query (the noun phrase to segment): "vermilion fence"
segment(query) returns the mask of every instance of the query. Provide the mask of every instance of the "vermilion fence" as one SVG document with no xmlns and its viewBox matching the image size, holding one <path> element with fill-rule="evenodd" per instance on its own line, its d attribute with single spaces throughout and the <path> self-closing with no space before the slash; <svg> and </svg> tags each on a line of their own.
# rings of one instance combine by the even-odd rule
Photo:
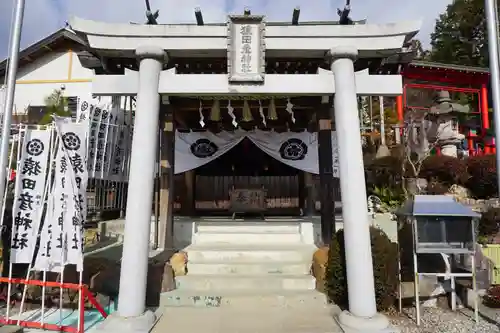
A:
<svg viewBox="0 0 500 333">
<path fill-rule="evenodd" d="M 85 306 L 87 300 L 105 319 L 108 315 L 104 309 L 97 301 L 86 285 L 60 282 L 0 277 L 0 283 L 6 284 L 9 291 L 13 290 L 13 286 L 23 285 L 25 287 L 29 285 L 34 286 L 38 286 L 42 288 L 41 315 L 36 317 L 30 321 L 31 315 L 23 319 L 24 292 L 21 302 L 20 312 L 13 316 L 11 314 L 12 306 L 15 300 L 9 292 L 5 300 L 7 309 L 6 314 L 0 317 L 0 323 L 6 325 L 12 325 L 29 328 L 41 329 L 53 331 L 75 333 L 83 333 L 85 330 Z M 78 291 L 78 322 L 77 327 L 63 325 L 62 321 L 58 324 L 45 323 L 45 313 L 47 309 L 45 305 L 45 291 L 46 287 L 59 288 L 61 292 L 59 302 L 60 317 L 62 318 L 63 305 L 62 292 L 65 289 Z"/>
</svg>

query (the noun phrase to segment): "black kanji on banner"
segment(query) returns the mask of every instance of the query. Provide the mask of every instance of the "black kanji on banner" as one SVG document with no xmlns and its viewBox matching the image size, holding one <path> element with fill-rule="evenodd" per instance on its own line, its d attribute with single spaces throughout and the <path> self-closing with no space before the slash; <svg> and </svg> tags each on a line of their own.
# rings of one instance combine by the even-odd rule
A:
<svg viewBox="0 0 500 333">
<path fill-rule="evenodd" d="M 14 236 L 12 240 L 12 249 L 18 249 L 23 250 L 23 249 L 28 247 L 28 233 L 21 233 L 17 232 Z"/>
<path fill-rule="evenodd" d="M 42 257 L 46 257 L 49 258 L 51 257 L 52 247 L 52 226 L 53 225 L 49 224 L 47 226 L 47 240 L 44 246 L 43 245 L 43 250 L 41 254 Z"/>
<path fill-rule="evenodd" d="M 42 171 L 42 169 L 40 161 L 38 161 L 30 157 L 27 157 L 24 161 L 21 171 L 22 176 L 23 175 L 30 176 L 38 176 Z"/>
</svg>

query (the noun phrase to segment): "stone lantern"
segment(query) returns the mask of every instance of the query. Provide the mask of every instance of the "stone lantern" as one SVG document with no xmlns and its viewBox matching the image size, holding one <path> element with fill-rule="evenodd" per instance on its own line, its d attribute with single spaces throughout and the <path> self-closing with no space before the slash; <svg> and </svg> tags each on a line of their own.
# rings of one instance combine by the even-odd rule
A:
<svg viewBox="0 0 500 333">
<path fill-rule="evenodd" d="M 469 107 L 457 103 L 453 103 L 451 99 L 448 91 L 439 91 L 435 99 L 434 104 L 430 109 L 426 117 L 428 129 L 427 132 L 427 138 L 430 143 L 435 143 L 437 147 L 439 147 L 443 155 L 457 157 L 457 147 L 465 138 L 464 134 L 459 133 L 458 118 L 460 114 L 469 113 Z"/>
</svg>

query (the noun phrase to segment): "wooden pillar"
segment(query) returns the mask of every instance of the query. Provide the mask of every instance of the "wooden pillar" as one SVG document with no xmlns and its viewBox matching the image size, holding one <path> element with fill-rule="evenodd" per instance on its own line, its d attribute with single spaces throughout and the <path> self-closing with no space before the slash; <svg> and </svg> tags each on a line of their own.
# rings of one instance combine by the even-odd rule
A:
<svg viewBox="0 0 500 333">
<path fill-rule="evenodd" d="M 174 112 L 171 104 L 162 104 L 160 110 L 162 118 L 160 122 L 160 171 L 160 221 L 159 225 L 160 237 L 159 247 L 165 249 L 172 249 L 174 245 L 174 219 L 173 215 L 174 175 L 174 160 L 175 130 L 173 114 Z"/>
<path fill-rule="evenodd" d="M 323 103 L 318 113 L 318 142 L 319 172 L 320 182 L 321 222 L 322 238 L 323 244 L 328 245 L 331 243 L 332 236 L 335 231 L 335 220 L 334 215 L 335 211 L 333 195 L 333 170 L 331 133 L 332 127 L 330 115 L 330 103 Z"/>
<path fill-rule="evenodd" d="M 188 216 L 195 216 L 195 179 L 196 175 L 195 174 L 195 169 L 184 172 L 185 189 L 184 198 L 182 205 L 183 213 Z"/>
<path fill-rule="evenodd" d="M 306 195 L 305 201 L 304 216 L 314 216 L 316 207 L 315 209 L 316 196 L 314 192 L 314 189 L 313 174 L 306 172 L 304 172 L 304 183 L 306 191 L 305 195 Z"/>
<path fill-rule="evenodd" d="M 306 192 L 307 194 L 305 187 L 305 172 L 299 170 L 298 175 L 298 200 L 299 204 L 298 204 L 300 211 L 302 215 L 307 215 L 305 214 L 306 206 Z"/>
</svg>

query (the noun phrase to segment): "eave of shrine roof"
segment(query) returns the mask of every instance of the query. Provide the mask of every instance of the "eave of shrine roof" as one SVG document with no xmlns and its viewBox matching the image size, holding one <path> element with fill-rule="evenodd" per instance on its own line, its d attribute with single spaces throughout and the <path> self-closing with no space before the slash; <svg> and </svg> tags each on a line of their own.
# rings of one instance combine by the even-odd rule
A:
<svg viewBox="0 0 500 333">
<path fill-rule="evenodd" d="M 383 24 L 366 24 L 344 25 L 323 23 L 306 25 L 273 25 L 267 24 L 265 33 L 266 55 L 273 57 L 324 57 L 326 51 L 332 48 L 348 45 L 357 45 L 360 58 L 390 56 L 400 51 L 405 43 L 418 33 L 421 23 L 417 20 L 397 23 Z M 89 46 L 103 56 L 114 57 L 133 57 L 136 48 L 142 45 L 151 44 L 164 49 L 173 57 L 222 57 L 227 50 L 228 25 L 194 25 L 190 24 L 164 25 L 115 24 L 88 20 L 77 18 L 71 18 L 71 27 L 78 34 L 88 40 Z"/>
<path fill-rule="evenodd" d="M 366 24 L 340 25 L 335 22 L 311 22 L 307 24 L 293 25 L 284 23 L 266 23 L 266 38 L 295 37 L 350 37 L 354 38 L 361 37 L 376 37 L 387 36 L 408 35 L 412 37 L 418 32 L 421 26 L 421 21 L 405 21 L 405 22 L 382 24 Z M 226 24 L 208 25 L 180 24 L 156 25 L 149 25 L 114 23 L 101 22 L 73 17 L 70 21 L 70 25 L 72 29 L 84 34 L 105 36 L 128 37 L 138 36 L 149 37 L 227 37 L 227 29 Z"/>
<path fill-rule="evenodd" d="M 435 62 L 423 61 L 416 61 L 411 62 L 410 66 L 418 68 L 426 68 L 440 70 L 448 70 L 460 72 L 474 73 L 483 74 L 489 74 L 489 69 L 481 67 L 469 66 L 451 64 L 447 64 Z"/>
<path fill-rule="evenodd" d="M 293 24 L 290 22 L 266 21 L 266 25 L 271 26 L 299 26 L 322 25 L 340 25 L 340 21 L 302 21 L 298 24 Z M 157 24 L 158 26 L 171 25 L 176 25 L 197 26 L 201 26 L 196 23 L 181 23 L 177 24 Z M 222 23 L 204 23 L 202 26 L 226 26 L 227 23 Z M 353 24 L 366 24 L 367 20 L 364 19 L 362 20 L 353 21 Z M 132 23 L 132 25 L 144 25 L 142 24 Z"/>
</svg>

